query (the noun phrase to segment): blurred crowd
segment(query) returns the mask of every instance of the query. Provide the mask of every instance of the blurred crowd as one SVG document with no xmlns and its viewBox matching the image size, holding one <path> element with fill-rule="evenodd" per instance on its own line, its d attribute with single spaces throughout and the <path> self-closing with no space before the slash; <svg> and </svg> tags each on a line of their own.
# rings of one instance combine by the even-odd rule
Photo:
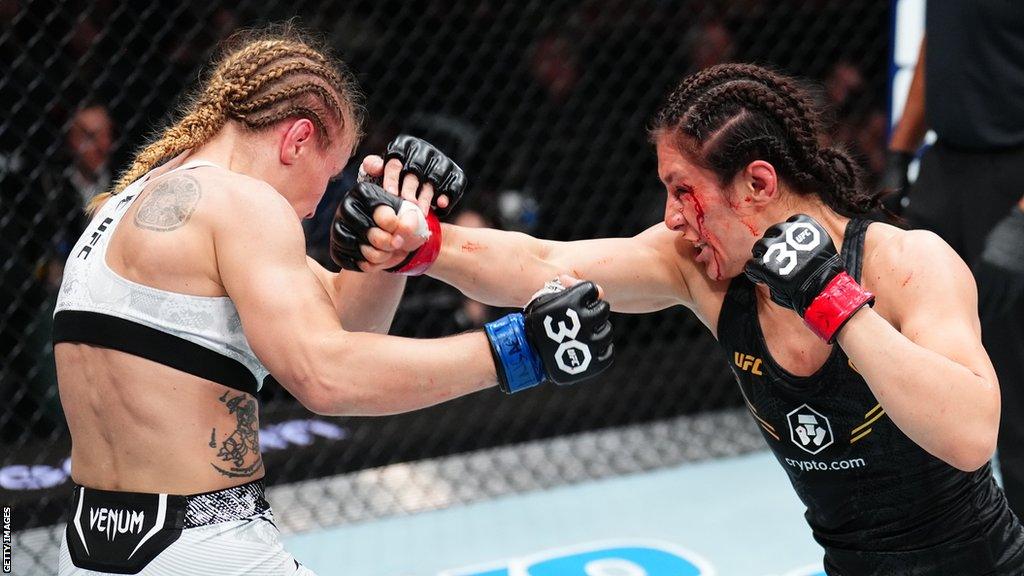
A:
<svg viewBox="0 0 1024 576">
<path fill-rule="evenodd" d="M 354 70 L 367 96 L 367 134 L 356 157 L 380 151 L 394 134 L 408 132 L 432 141 L 460 163 L 472 180 L 470 196 L 453 218 L 457 224 L 519 230 L 558 240 L 635 233 L 660 220 L 663 202 L 645 129 L 647 120 L 669 87 L 688 73 L 726 60 L 767 63 L 811 80 L 835 114 L 833 137 L 854 151 L 874 180 L 884 170 L 887 117 L 884 110 L 888 41 L 888 3 L 743 1 L 583 0 L 544 2 L 450 1 L 318 3 L 278 6 L 263 2 L 195 5 L 159 0 L 140 8 L 109 0 L 93 0 L 74 12 L 57 1 L 0 0 L 1 105 L 5 111 L 0 133 L 0 395 L 10 400 L 0 411 L 0 431 L 5 442 L 26 432 L 45 437 L 62 427 L 49 339 L 49 323 L 64 260 L 87 220 L 83 208 L 95 193 L 105 190 L 145 138 L 164 123 L 219 41 L 241 26 L 300 14 L 304 25 L 319 30 Z M 411 282 L 394 330 L 409 336 L 436 336 L 480 326 L 498 313 L 432 280 Z M 326 255 L 328 227 L 336 203 L 355 180 L 355 165 L 329 188 L 316 216 L 305 223 L 310 255 L 335 270 Z"/>
</svg>

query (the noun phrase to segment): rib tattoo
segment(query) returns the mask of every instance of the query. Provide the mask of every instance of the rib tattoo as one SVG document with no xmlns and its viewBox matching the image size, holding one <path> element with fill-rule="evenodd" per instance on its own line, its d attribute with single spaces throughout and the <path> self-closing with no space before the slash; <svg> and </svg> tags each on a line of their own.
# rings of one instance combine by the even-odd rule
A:
<svg viewBox="0 0 1024 576">
<path fill-rule="evenodd" d="M 251 397 L 242 393 L 230 398 L 230 392 L 226 392 L 218 399 L 228 407 L 228 413 L 236 416 L 236 428 L 220 445 L 217 456 L 222 463 L 229 463 L 225 468 L 212 463 L 210 464 L 220 473 L 229 477 L 246 477 L 254 475 L 263 465 L 259 447 L 257 409 L 256 401 Z M 211 447 L 216 447 L 214 440 L 216 431 L 215 427 L 211 432 Z M 246 460 L 255 457 L 251 464 L 246 465 Z"/>
</svg>

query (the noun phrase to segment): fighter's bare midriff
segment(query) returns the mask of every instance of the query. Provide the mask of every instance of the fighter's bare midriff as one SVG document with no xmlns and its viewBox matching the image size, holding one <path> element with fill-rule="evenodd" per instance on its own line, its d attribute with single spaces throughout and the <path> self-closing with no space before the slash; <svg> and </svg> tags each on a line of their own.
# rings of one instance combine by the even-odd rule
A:
<svg viewBox="0 0 1024 576">
<path fill-rule="evenodd" d="M 226 488 L 261 478 L 264 473 L 258 442 L 258 407 L 251 395 L 125 352 L 83 344 L 59 343 L 55 348 L 60 393 L 72 437 L 72 478 L 81 485 L 99 489 L 155 493 L 190 494 Z M 184 163 L 182 156 L 155 170 L 140 199 L 132 205 L 111 237 L 105 263 L 120 277 L 155 289 L 201 297 L 227 296 L 219 281 L 209 213 L 222 209 L 220 188 L 233 174 L 217 168 L 196 168 L 187 175 L 172 174 L 159 178 L 169 169 Z M 139 223 L 139 207 L 158 184 L 172 185 L 182 179 L 193 179 L 201 193 L 198 202 L 179 211 L 189 214 L 180 224 L 158 231 Z"/>
<path fill-rule="evenodd" d="M 72 477 L 77 484 L 98 489 L 155 493 L 192 494 L 226 488 L 261 478 L 264 473 L 258 442 L 258 412 L 256 400 L 247 394 L 120 351 L 62 342 L 55 347 L 60 394 L 73 440 L 72 455 Z"/>
</svg>

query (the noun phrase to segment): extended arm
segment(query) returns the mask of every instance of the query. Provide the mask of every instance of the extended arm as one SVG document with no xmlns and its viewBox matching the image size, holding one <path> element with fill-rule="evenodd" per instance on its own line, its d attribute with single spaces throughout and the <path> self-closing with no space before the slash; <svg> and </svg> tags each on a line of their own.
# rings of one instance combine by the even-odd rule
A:
<svg viewBox="0 0 1024 576">
<path fill-rule="evenodd" d="M 386 270 L 413 275 L 426 273 L 459 288 L 466 296 L 491 305 L 522 306 L 539 286 L 561 274 L 594 280 L 604 288 L 606 297 L 616 311 L 631 312 L 655 311 L 691 301 L 683 268 L 695 272 L 692 261 L 680 257 L 687 248 L 682 236 L 658 224 L 635 237 L 571 242 L 542 241 L 524 234 L 441 224 L 433 213 L 442 205 L 449 207 L 457 200 L 465 183 L 461 170 L 428 143 L 412 137 L 399 136 L 389 147 L 387 166 L 380 156 L 367 156 L 361 167 L 371 177 L 381 176 L 381 185 L 362 183 L 347 194 L 335 215 L 331 251 L 334 261 L 351 270 Z M 383 228 L 406 241 L 404 250 L 380 237 Z M 418 227 L 404 204 L 417 203 L 424 222 Z M 382 206 L 406 215 L 399 226 L 380 217 L 392 214 Z M 432 185 L 418 186 L 413 177 L 419 173 L 440 188 L 437 198 Z M 400 181 L 398 169 L 403 162 L 409 172 Z"/>
<path fill-rule="evenodd" d="M 607 303 L 599 300 L 597 287 L 588 282 L 533 300 L 523 314 L 515 313 L 489 324 L 485 333 L 471 333 L 440 340 L 418 340 L 344 331 L 327 295 L 304 259 L 301 228 L 289 204 L 270 188 L 246 190 L 230 217 L 215 222 L 214 241 L 221 280 L 238 309 L 246 337 L 256 354 L 278 380 L 308 408 L 323 414 L 372 415 L 402 412 L 435 404 L 500 382 L 503 391 L 514 392 L 548 381 L 567 384 L 594 376 L 611 364 L 613 353 Z M 569 347 L 564 341 L 567 336 L 576 342 Z M 579 352 L 565 358 L 566 349 Z"/>
<path fill-rule="evenodd" d="M 624 312 L 647 312 L 687 303 L 689 296 L 676 252 L 681 236 L 659 224 L 634 237 L 563 242 L 541 240 L 519 233 L 444 225 L 441 254 L 428 270 L 428 274 L 458 288 L 469 297 L 489 304 L 501 306 L 519 306 L 527 301 L 537 285 L 562 273 L 593 280 L 602 286 L 613 310 Z"/>
</svg>

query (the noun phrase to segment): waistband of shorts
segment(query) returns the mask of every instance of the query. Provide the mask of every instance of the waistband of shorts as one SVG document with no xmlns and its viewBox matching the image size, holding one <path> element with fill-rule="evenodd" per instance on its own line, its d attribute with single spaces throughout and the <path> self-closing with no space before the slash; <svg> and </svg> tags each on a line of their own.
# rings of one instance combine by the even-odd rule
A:
<svg viewBox="0 0 1024 576">
<path fill-rule="evenodd" d="M 91 498 L 115 502 L 148 501 L 165 497 L 169 513 L 181 515 L 182 528 L 186 529 L 245 519 L 262 514 L 270 510 L 270 506 L 265 497 L 264 481 L 260 479 L 248 483 L 224 489 L 189 495 L 179 495 L 112 491 L 108 491 L 75 485 L 75 503 L 87 492 Z"/>
</svg>

